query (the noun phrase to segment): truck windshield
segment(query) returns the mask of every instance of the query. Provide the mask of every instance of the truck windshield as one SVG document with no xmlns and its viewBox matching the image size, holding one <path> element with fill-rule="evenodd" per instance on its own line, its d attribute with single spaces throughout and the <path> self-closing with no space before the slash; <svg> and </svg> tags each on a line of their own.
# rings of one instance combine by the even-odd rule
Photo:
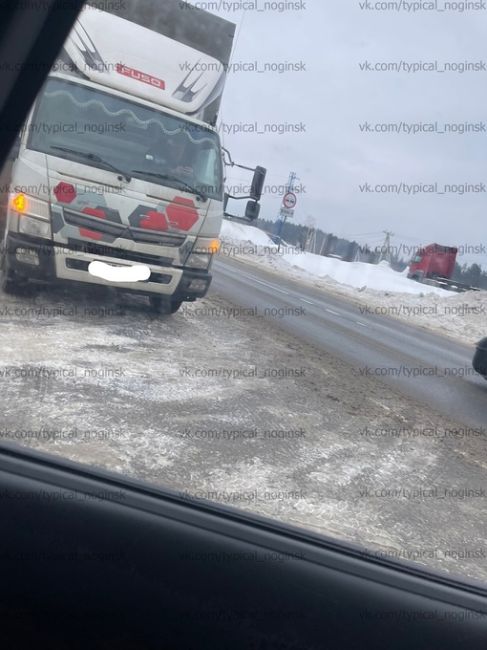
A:
<svg viewBox="0 0 487 650">
<path fill-rule="evenodd" d="M 222 168 L 217 134 L 203 126 L 142 105 L 129 99 L 119 97 L 97 89 L 66 80 L 51 78 L 44 87 L 29 127 L 28 148 L 79 162 L 80 155 L 71 154 L 69 150 L 92 154 L 88 164 L 92 166 L 130 171 L 130 176 L 161 185 L 181 189 L 193 188 L 195 193 L 200 193 L 210 198 L 222 199 Z"/>
</svg>

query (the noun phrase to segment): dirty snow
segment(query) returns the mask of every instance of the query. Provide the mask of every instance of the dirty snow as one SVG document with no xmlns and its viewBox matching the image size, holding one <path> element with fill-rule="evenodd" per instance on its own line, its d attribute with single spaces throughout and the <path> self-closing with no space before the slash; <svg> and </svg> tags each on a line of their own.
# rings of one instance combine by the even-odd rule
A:
<svg viewBox="0 0 487 650">
<path fill-rule="evenodd" d="M 35 297 L 0 297 L 0 373 L 3 418 L 0 438 L 172 488 L 186 499 L 199 498 L 216 501 L 366 546 L 380 556 L 411 559 L 439 568 L 487 580 L 487 564 L 473 555 L 451 559 L 449 549 L 475 549 L 484 546 L 487 530 L 478 499 L 436 498 L 417 494 L 417 487 L 462 487 L 468 477 L 468 488 L 483 488 L 485 476 L 486 439 L 484 433 L 464 428 L 370 377 L 357 378 L 353 367 L 282 332 L 277 325 L 243 313 L 230 319 L 211 314 L 210 307 L 229 311 L 232 305 L 215 296 L 185 306 L 171 318 L 154 317 L 143 300 L 127 297 L 117 304 L 109 292 L 87 288 L 83 291 L 70 288 L 42 289 Z M 263 373 L 267 369 L 296 369 L 300 372 L 274 379 Z M 433 558 L 416 555 L 423 549 L 436 549 Z M 433 431 L 439 435 L 412 435 L 416 431 Z M 400 485 L 405 495 L 389 494 Z M 402 434 L 382 435 L 397 428 Z M 452 429 L 462 435 L 446 435 Z"/>
</svg>

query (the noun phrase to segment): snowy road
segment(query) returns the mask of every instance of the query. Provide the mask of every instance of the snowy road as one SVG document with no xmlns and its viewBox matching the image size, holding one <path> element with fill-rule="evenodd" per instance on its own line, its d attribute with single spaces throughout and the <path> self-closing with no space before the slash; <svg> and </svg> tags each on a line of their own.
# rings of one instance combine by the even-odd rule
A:
<svg viewBox="0 0 487 650">
<path fill-rule="evenodd" d="M 306 340 L 350 363 L 359 377 L 366 375 L 375 377 L 468 427 L 484 427 L 487 422 L 487 383 L 471 367 L 473 348 L 387 317 L 366 313 L 361 304 L 349 301 L 290 279 L 240 261 L 222 258 L 216 264 L 213 291 L 243 307 L 256 309 L 258 313 L 277 318 L 281 327 L 301 340 Z"/>
<path fill-rule="evenodd" d="M 233 302 L 218 295 L 228 278 L 222 271 L 209 298 L 186 306 L 172 318 L 154 317 L 142 299 L 127 298 L 115 308 L 110 292 L 44 289 L 35 297 L 0 298 L 0 314 L 2 438 L 168 486 L 183 493 L 219 501 L 374 548 L 377 552 L 487 579 L 486 541 L 487 537 L 486 499 L 487 445 L 485 433 L 462 428 L 432 409 L 367 375 L 357 374 L 357 365 L 340 359 L 343 352 L 337 348 L 333 354 L 285 332 L 278 313 L 264 320 L 258 312 L 236 307 L 240 295 L 235 293 Z M 358 341 L 366 329 L 357 322 L 351 326 Z M 254 291 L 255 299 L 264 300 L 262 292 Z"/>
</svg>

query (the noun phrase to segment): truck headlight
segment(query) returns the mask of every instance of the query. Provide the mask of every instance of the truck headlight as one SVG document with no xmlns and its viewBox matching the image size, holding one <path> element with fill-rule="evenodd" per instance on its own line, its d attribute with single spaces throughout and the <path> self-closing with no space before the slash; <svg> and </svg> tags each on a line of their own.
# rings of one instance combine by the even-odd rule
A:
<svg viewBox="0 0 487 650">
<path fill-rule="evenodd" d="M 14 212 L 20 215 L 30 215 L 46 221 L 50 221 L 50 211 L 48 202 L 29 195 L 27 195 L 21 192 L 15 192 L 10 195 L 9 200 L 9 208 Z"/>
<path fill-rule="evenodd" d="M 211 262 L 212 256 L 210 253 L 192 253 L 189 257 L 185 265 L 192 268 L 201 269 L 207 270 L 209 267 Z"/>
<path fill-rule="evenodd" d="M 193 250 L 185 265 L 194 268 L 203 269 L 207 270 L 211 263 L 213 256 L 219 252 L 221 244 L 220 239 L 210 238 L 198 237 L 193 246 Z"/>
<path fill-rule="evenodd" d="M 220 251 L 221 245 L 221 240 L 214 238 L 210 238 L 198 237 L 194 243 L 193 252 L 196 253 L 205 253 L 216 254 Z"/>
<path fill-rule="evenodd" d="M 51 231 L 50 222 L 33 217 L 24 214 L 19 216 L 19 232 L 24 234 L 44 238 L 51 238 Z"/>
<path fill-rule="evenodd" d="M 18 218 L 18 232 L 42 238 L 51 238 L 50 213 L 48 202 L 25 194 L 21 192 L 17 192 L 10 195 L 9 200 L 9 207 L 11 212 L 17 214 Z"/>
</svg>

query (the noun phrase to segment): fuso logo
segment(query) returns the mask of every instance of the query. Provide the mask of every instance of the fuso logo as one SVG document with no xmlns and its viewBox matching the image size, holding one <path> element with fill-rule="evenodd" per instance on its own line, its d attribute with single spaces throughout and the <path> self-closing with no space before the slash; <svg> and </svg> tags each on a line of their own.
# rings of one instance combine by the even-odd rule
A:
<svg viewBox="0 0 487 650">
<path fill-rule="evenodd" d="M 118 63 L 115 68 L 118 73 L 144 83 L 146 83 L 154 87 L 164 90 L 165 88 L 165 83 L 163 80 L 135 69 L 131 68 L 120 63 Z"/>
</svg>

